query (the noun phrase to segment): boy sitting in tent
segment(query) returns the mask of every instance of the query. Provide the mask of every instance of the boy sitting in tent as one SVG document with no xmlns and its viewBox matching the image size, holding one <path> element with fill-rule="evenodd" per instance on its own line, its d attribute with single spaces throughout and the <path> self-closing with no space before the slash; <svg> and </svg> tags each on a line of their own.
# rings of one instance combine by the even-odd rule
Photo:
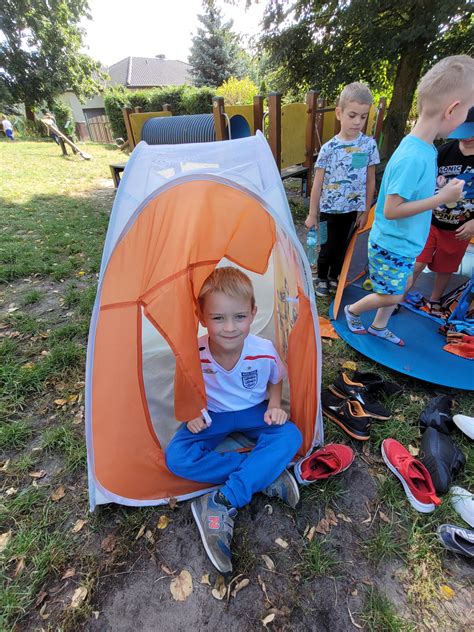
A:
<svg viewBox="0 0 474 632">
<path fill-rule="evenodd" d="M 226 574 L 232 571 L 230 546 L 237 509 L 247 505 L 256 492 L 278 497 L 294 508 L 299 500 L 298 485 L 292 475 L 285 469 L 295 455 L 302 442 L 301 433 L 281 407 L 282 381 L 285 376 L 285 369 L 271 341 L 250 334 L 250 327 L 257 312 L 252 284 L 248 276 L 236 268 L 222 267 L 214 270 L 204 283 L 198 298 L 199 319 L 209 332 L 198 340 L 209 413 L 203 409 L 203 415 L 185 424 L 179 429 L 166 450 L 167 467 L 176 475 L 195 481 L 222 485 L 219 490 L 203 495 L 192 503 L 191 507 L 207 554 L 214 565 L 221 573 Z M 215 450 L 228 435 L 238 431 L 257 443 L 250 453 L 230 451 L 220 453 Z"/>
<path fill-rule="evenodd" d="M 423 249 L 430 229 L 432 210 L 438 206 L 456 203 L 462 192 L 464 181 L 453 178 L 435 195 L 436 169 L 436 150 L 433 144 L 434 138 L 445 138 L 464 121 L 474 98 L 474 59 L 466 55 L 447 57 L 439 62 L 424 75 L 418 87 L 418 101 L 419 117 L 411 133 L 404 138 L 390 159 L 385 170 L 376 206 L 375 220 L 371 230 L 368 246 L 369 271 L 374 292 L 351 305 L 345 306 L 345 315 L 349 329 L 356 334 L 367 334 L 360 317 L 363 313 L 376 309 L 376 317 L 367 332 L 393 344 L 404 345 L 403 340 L 387 328 L 389 319 L 405 291 L 411 284 L 415 261 Z"/>
</svg>

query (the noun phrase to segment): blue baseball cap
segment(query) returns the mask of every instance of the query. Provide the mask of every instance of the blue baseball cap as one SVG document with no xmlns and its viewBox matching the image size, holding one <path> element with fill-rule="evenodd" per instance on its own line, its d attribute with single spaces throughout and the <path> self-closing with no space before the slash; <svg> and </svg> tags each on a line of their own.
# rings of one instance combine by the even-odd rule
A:
<svg viewBox="0 0 474 632">
<path fill-rule="evenodd" d="M 448 137 L 450 139 L 464 139 L 474 137 L 474 107 L 471 107 L 469 111 L 465 122 L 456 128 Z"/>
</svg>

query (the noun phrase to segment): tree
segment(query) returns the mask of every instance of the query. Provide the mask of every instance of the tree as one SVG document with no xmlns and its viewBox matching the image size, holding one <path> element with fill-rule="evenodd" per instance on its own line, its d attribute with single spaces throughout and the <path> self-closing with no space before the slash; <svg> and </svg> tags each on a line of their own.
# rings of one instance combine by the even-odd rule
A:
<svg viewBox="0 0 474 632">
<path fill-rule="evenodd" d="M 197 87 L 206 86 L 217 87 L 232 76 L 242 78 L 245 73 L 245 55 L 237 41 L 237 36 L 232 31 L 232 21 L 223 24 L 221 12 L 215 5 L 214 0 L 208 0 L 204 3 L 205 14 L 197 16 L 204 28 L 198 28 L 197 33 L 192 40 L 191 53 L 188 60 L 192 67 L 191 74 Z"/>
<path fill-rule="evenodd" d="M 99 85 L 96 80 L 101 78 L 100 64 L 81 52 L 83 29 L 78 25 L 83 16 L 89 17 L 87 0 L 2 0 L 2 13 L 0 17 L 0 64 L 0 85 L 10 93 L 15 103 L 24 102 L 27 118 L 34 119 L 33 108 L 43 103 L 52 108 L 55 97 L 67 90 L 73 90 L 80 99 L 98 93 Z"/>
<path fill-rule="evenodd" d="M 270 56 L 272 66 L 276 69 L 280 87 L 293 90 L 304 87 L 317 87 L 326 97 L 334 98 L 344 84 L 357 80 L 365 81 L 378 91 L 393 90 L 386 118 L 384 122 L 382 156 L 389 157 L 403 136 L 417 84 L 421 75 L 440 58 L 447 55 L 472 52 L 474 44 L 474 29 L 471 0 L 399 0 L 395 3 L 391 0 L 292 0 L 271 0 L 267 6 L 261 43 Z"/>
</svg>

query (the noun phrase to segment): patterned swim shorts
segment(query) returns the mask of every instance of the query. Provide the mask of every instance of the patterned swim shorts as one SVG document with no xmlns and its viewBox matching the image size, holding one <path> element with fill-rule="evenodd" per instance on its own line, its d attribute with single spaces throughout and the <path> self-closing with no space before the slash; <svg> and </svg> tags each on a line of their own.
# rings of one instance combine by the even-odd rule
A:
<svg viewBox="0 0 474 632">
<path fill-rule="evenodd" d="M 413 274 L 415 260 L 409 257 L 405 257 L 388 251 L 369 240 L 368 245 L 368 251 L 369 273 L 373 288 L 373 291 L 379 294 L 387 294 L 400 295 L 404 293 L 408 278 Z"/>
</svg>

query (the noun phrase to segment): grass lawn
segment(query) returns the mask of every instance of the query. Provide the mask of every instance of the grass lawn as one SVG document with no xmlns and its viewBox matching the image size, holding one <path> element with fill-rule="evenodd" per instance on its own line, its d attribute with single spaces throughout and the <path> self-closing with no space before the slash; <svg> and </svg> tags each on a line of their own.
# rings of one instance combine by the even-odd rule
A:
<svg viewBox="0 0 474 632">
<path fill-rule="evenodd" d="M 273 629 L 326 629 L 324 621 L 336 632 L 356 627 L 378 632 L 418 629 L 468 630 L 470 600 L 468 563 L 443 551 L 434 534 L 439 523 L 462 524 L 447 500 L 430 516 L 412 511 L 396 479 L 388 471 L 380 457 L 380 442 L 389 435 L 416 449 L 420 436 L 417 420 L 421 409 L 434 393 L 429 386 L 392 373 L 384 374 L 404 385 L 404 394 L 386 402 L 393 414 L 391 421 L 374 424 L 370 444 L 354 446 L 359 456 L 345 475 L 302 490 L 302 508 L 290 514 L 282 504 L 258 498 L 240 513 L 235 536 L 235 574 L 250 578 L 250 586 L 227 602 L 215 600 L 199 580 L 209 569 L 192 523 L 188 504 L 146 509 L 106 506 L 89 515 L 83 420 L 84 368 L 88 328 L 108 219 L 114 196 L 108 165 L 124 157 L 112 146 L 84 145 L 94 159 L 87 162 L 75 156 L 64 159 L 53 142 L 0 142 L 0 211 L 1 215 L 0 270 L 0 365 L 0 474 L 0 630 L 97 630 L 134 629 L 135 620 L 112 622 L 113 598 L 119 593 L 125 600 L 141 577 L 149 577 L 160 602 L 157 610 L 175 607 L 166 580 L 197 559 L 195 599 L 218 620 L 228 615 L 231 629 L 261 629 L 264 616 L 274 614 Z M 351 359 L 360 369 L 382 371 L 340 341 L 323 341 L 323 384 L 329 385 L 343 363 Z M 456 483 L 472 490 L 474 481 L 474 450 L 468 439 L 456 432 L 456 438 L 468 460 Z M 474 415 L 474 398 L 464 393 L 453 393 L 456 411 Z M 350 442 L 335 424 L 326 422 L 326 441 Z M 334 515 L 328 531 L 308 538 L 309 528 Z M 304 205 L 296 199 L 292 204 L 296 223 L 304 219 Z M 195 559 L 180 548 L 183 538 L 195 546 Z M 273 544 L 279 534 L 291 543 L 286 552 Z M 262 555 L 273 558 L 277 570 L 262 569 Z M 317 303 L 323 315 L 327 314 L 328 303 Z M 159 618 L 153 623 L 141 629 L 159 629 Z M 157 528 L 162 515 L 171 526 Z"/>
</svg>

